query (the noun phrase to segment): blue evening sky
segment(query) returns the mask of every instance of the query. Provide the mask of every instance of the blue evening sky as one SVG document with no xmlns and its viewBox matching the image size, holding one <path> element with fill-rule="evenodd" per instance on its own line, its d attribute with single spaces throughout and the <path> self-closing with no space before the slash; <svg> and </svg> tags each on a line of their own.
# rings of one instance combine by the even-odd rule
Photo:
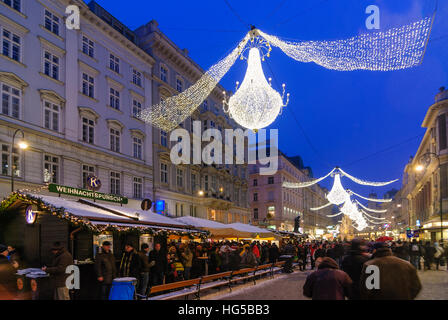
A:
<svg viewBox="0 0 448 320">
<path fill-rule="evenodd" d="M 269 128 L 279 128 L 280 149 L 288 155 L 301 155 L 305 164 L 311 166 L 315 177 L 324 175 L 334 166 L 339 165 L 349 173 L 363 179 L 378 181 L 389 180 L 402 177 L 403 170 L 410 156 L 414 154 L 425 131 L 421 126 L 425 114 L 439 88 L 448 85 L 448 1 L 440 0 L 438 11 L 425 58 L 422 65 L 411 69 L 389 72 L 373 72 L 367 71 L 341 72 L 328 70 L 312 63 L 306 64 L 293 61 L 275 47 L 268 62 L 278 82 L 286 84 L 292 100 L 289 105 L 310 141 L 311 145 L 297 125 L 290 111 L 286 110 Z M 206 69 L 225 56 L 244 36 L 250 23 L 265 32 L 287 39 L 308 40 L 336 40 L 370 32 L 365 25 L 367 6 L 373 4 L 379 6 L 381 13 L 381 31 L 413 22 L 432 15 L 436 0 L 246 0 L 227 0 L 241 18 L 237 18 L 223 0 L 193 1 L 99 0 L 98 3 L 133 30 L 153 19 L 158 21 L 160 29 L 181 48 L 188 48 L 191 58 Z M 242 81 L 246 68 L 245 62 L 238 61 L 221 83 L 226 87 L 233 90 L 235 81 Z M 370 187 L 358 187 L 353 190 L 364 194 L 374 191 L 381 193 L 391 188 L 387 187 L 376 190 Z M 267 77 L 272 75 L 265 62 L 263 66 Z M 352 187 L 345 178 L 342 185 Z M 371 155 L 393 146 L 388 151 Z M 392 187 L 400 188 L 401 181 Z"/>
</svg>

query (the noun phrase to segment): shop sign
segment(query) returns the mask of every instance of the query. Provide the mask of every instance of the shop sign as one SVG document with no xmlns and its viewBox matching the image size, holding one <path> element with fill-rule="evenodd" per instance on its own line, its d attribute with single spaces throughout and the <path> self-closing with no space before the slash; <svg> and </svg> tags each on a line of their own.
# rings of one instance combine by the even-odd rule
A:
<svg viewBox="0 0 448 320">
<path fill-rule="evenodd" d="M 117 195 L 101 193 L 94 191 L 87 190 L 53 184 L 49 184 L 49 192 L 67 195 L 72 196 L 85 198 L 97 200 L 110 202 L 122 204 L 128 204 L 128 198 Z"/>
<path fill-rule="evenodd" d="M 155 207 L 156 209 L 155 211 L 160 214 L 164 212 L 165 210 L 165 201 L 163 200 L 157 200 L 156 203 Z"/>
<path fill-rule="evenodd" d="M 141 204 L 141 209 L 144 211 L 149 211 L 151 209 L 152 205 L 152 201 L 149 199 L 144 199 Z"/>
</svg>

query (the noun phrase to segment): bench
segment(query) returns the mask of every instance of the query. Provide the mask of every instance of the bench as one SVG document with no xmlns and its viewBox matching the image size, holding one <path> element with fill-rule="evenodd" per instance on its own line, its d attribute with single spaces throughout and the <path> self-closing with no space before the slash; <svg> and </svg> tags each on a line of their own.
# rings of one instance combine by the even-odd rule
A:
<svg viewBox="0 0 448 320">
<path fill-rule="evenodd" d="M 196 298 L 200 299 L 199 298 L 199 292 L 200 288 L 201 278 L 195 279 L 182 281 L 161 285 L 154 286 L 150 288 L 148 294 L 145 298 L 149 300 L 170 300 L 185 297 L 186 300 L 190 294 L 194 294 Z M 170 292 L 163 294 L 155 296 L 150 297 L 150 295 L 161 292 L 169 291 L 171 290 L 177 290 L 177 291 Z M 178 289 L 183 289 L 179 291 Z"/>
<path fill-rule="evenodd" d="M 277 262 L 273 264 L 272 272 L 272 276 L 273 275 L 277 272 L 282 270 L 284 265 L 287 262 L 285 261 L 280 261 L 282 262 Z"/>
<path fill-rule="evenodd" d="M 233 271 L 231 275 L 230 281 L 229 279 L 230 284 L 240 281 L 244 280 L 253 279 L 254 285 L 256 284 L 255 280 L 255 276 L 256 268 L 244 268 L 242 269 Z"/>
<path fill-rule="evenodd" d="M 257 267 L 255 274 L 258 277 L 260 277 L 264 275 L 269 274 L 272 276 L 272 272 L 273 264 L 264 264 L 266 265 L 261 265 Z"/>
<path fill-rule="evenodd" d="M 227 271 L 229 272 L 224 272 L 216 274 L 201 277 L 201 281 L 200 282 L 198 295 L 200 298 L 200 293 L 205 290 L 207 290 L 215 288 L 219 288 L 223 286 L 228 286 L 230 290 L 231 289 L 230 284 L 230 280 L 232 275 L 232 271 Z"/>
</svg>

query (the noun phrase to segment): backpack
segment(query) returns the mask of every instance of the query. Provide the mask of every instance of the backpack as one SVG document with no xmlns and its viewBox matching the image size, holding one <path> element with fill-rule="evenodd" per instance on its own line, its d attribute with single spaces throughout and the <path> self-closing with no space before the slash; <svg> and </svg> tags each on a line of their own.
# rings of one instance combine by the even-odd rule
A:
<svg viewBox="0 0 448 320">
<path fill-rule="evenodd" d="M 442 249 L 438 248 L 437 248 L 435 253 L 434 256 L 436 258 L 437 258 L 441 257 L 443 253 Z"/>
<path fill-rule="evenodd" d="M 412 251 L 414 252 L 418 252 L 419 250 L 419 246 L 417 244 L 413 244 L 415 245 L 412 245 Z"/>
</svg>

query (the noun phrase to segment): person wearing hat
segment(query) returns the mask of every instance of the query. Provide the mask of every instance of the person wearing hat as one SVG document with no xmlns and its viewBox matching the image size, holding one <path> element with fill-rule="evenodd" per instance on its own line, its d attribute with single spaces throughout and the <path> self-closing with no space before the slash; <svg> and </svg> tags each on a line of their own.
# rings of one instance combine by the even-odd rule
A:
<svg viewBox="0 0 448 320">
<path fill-rule="evenodd" d="M 66 273 L 66 268 L 73 264 L 73 258 L 71 254 L 62 246 L 60 242 L 55 242 L 52 247 L 51 251 L 53 255 L 53 260 L 49 267 L 43 267 L 42 270 L 46 272 L 50 275 L 50 280 L 54 281 L 53 282 L 54 290 L 54 300 L 70 300 L 69 291 L 66 285 L 66 280 L 68 276 Z"/>
<path fill-rule="evenodd" d="M 373 254 L 372 259 L 364 263 L 364 267 L 361 273 L 360 286 L 361 299 L 366 300 L 413 300 L 421 290 L 422 286 L 415 267 L 411 263 L 393 255 L 392 250 L 383 242 L 374 243 L 373 250 Z M 370 266 L 376 266 L 379 272 L 378 276 L 379 288 L 372 287 L 369 285 L 375 285 L 375 278 L 373 273 L 366 270 Z"/>
<path fill-rule="evenodd" d="M 99 296 L 100 300 L 108 300 L 109 295 L 112 284 L 113 279 L 117 277 L 116 260 L 111 250 L 111 243 L 108 241 L 104 241 L 101 248 L 100 252 L 96 255 L 94 267 L 98 282 L 99 286 Z"/>
<path fill-rule="evenodd" d="M 14 299 L 15 281 L 15 273 L 13 265 L 10 262 L 7 257 L 8 255 L 8 247 L 4 245 L 0 244 L 0 300 L 10 300 Z"/>
</svg>

